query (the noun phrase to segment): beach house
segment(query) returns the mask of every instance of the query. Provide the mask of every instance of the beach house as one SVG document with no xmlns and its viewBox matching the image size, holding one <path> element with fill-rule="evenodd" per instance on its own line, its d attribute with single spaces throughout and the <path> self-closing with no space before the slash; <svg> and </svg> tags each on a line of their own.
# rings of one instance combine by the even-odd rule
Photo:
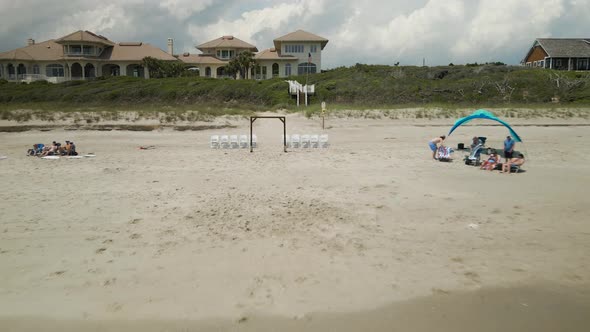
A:
<svg viewBox="0 0 590 332">
<path fill-rule="evenodd" d="M 10 81 L 29 82 L 40 80 L 45 80 L 55 83 L 72 80 L 86 80 L 101 76 L 128 76 L 149 78 L 149 72 L 142 67 L 141 63 L 143 58 L 148 56 L 165 61 L 178 61 L 175 57 L 156 47 L 142 42 L 124 42 L 116 43 L 103 36 L 87 31 L 80 30 L 60 38 L 37 43 L 32 39 L 27 40 L 27 46 L 0 53 L 0 78 Z"/>
<path fill-rule="evenodd" d="M 261 79 L 267 79 L 275 77 L 288 77 L 292 75 L 300 75 L 318 73 L 321 69 L 322 51 L 328 43 L 327 39 L 302 30 L 298 30 L 273 40 L 274 47 L 260 51 L 255 46 L 245 42 L 233 36 L 224 36 L 195 47 L 203 53 L 193 54 L 185 53 L 177 57 L 189 67 L 197 69 L 200 76 L 223 78 L 228 76 L 224 68 L 229 62 L 233 58 L 243 51 L 257 52 L 254 57 L 256 65 L 252 67 L 246 78 Z"/>
<path fill-rule="evenodd" d="M 526 66 L 562 70 L 570 70 L 585 71 L 590 70 L 590 38 L 537 38 L 520 64 Z"/>
<path fill-rule="evenodd" d="M 174 42 L 172 38 L 168 39 L 167 52 L 149 44 L 141 42 L 114 42 L 103 36 L 89 31 L 80 30 L 60 38 L 37 43 L 32 39 L 27 40 L 27 46 L 0 53 L 0 79 L 16 82 L 28 82 L 43 80 L 55 83 L 72 80 L 87 80 L 102 76 L 128 76 L 149 78 L 149 71 L 142 66 L 142 60 L 146 57 L 167 61 L 181 61 L 190 69 L 205 77 L 220 78 L 230 77 L 226 69 L 231 59 L 246 51 L 253 52 L 255 64 L 244 78 L 265 79 L 317 73 L 321 70 L 322 51 L 328 43 L 327 39 L 302 30 L 298 30 L 273 40 L 274 47 L 259 52 L 256 46 L 230 35 L 221 37 L 196 46 L 201 53 L 197 54 L 184 53 L 179 55 L 174 55 Z"/>
<path fill-rule="evenodd" d="M 200 76 L 218 78 L 223 78 L 228 77 L 225 67 L 229 62 L 232 59 L 242 52 L 249 51 L 253 53 L 258 51 L 257 47 L 233 36 L 227 35 L 207 42 L 195 47 L 203 53 L 197 54 L 184 53 L 177 58 L 185 63 L 190 69 L 194 69 L 198 72 Z"/>
</svg>

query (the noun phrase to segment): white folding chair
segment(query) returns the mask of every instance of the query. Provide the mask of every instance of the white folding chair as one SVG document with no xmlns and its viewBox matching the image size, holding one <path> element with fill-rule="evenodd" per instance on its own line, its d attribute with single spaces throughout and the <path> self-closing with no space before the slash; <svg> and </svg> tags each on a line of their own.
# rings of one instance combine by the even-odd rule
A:
<svg viewBox="0 0 590 332">
<path fill-rule="evenodd" d="M 229 140 L 229 136 L 227 135 L 221 135 L 220 138 L 220 147 L 223 149 L 229 148 L 230 146 Z"/>
<path fill-rule="evenodd" d="M 290 147 L 290 142 L 291 144 L 290 139 L 291 139 L 290 135 L 286 135 L 286 138 L 285 135 L 281 135 L 281 139 L 280 143 L 282 144 L 286 143 L 286 146 L 289 147 Z"/>
<path fill-rule="evenodd" d="M 211 135 L 210 140 L 210 148 L 215 149 L 219 148 L 219 135 Z"/>
<path fill-rule="evenodd" d="M 319 146 L 319 136 L 317 135 L 311 135 L 310 138 L 310 147 L 314 148 L 318 148 Z"/>
<path fill-rule="evenodd" d="M 301 136 L 301 147 L 304 148 L 309 148 L 310 146 L 310 135 L 305 134 Z"/>
<path fill-rule="evenodd" d="M 291 135 L 291 147 L 294 148 L 299 148 L 301 143 L 300 136 L 299 134 L 295 134 Z"/>
<path fill-rule="evenodd" d="M 240 135 L 239 140 L 240 148 L 248 148 L 248 140 L 247 135 Z"/>
<path fill-rule="evenodd" d="M 328 142 L 329 136 L 328 138 L 328 134 L 323 134 L 319 136 L 319 147 L 322 148 L 327 148 L 329 144 Z"/>
<path fill-rule="evenodd" d="M 257 137 L 254 133 L 252 136 L 252 140 L 251 145 L 254 149 L 255 148 L 257 147 Z"/>
<path fill-rule="evenodd" d="M 233 149 L 235 148 L 239 148 L 239 144 L 238 137 L 237 135 L 231 135 L 229 138 L 230 143 L 230 147 Z"/>
</svg>

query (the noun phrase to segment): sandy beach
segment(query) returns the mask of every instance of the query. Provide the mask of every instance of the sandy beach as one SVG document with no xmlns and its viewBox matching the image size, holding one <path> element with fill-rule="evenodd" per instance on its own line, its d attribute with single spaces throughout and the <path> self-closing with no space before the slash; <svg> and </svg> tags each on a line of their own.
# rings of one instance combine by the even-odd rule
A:
<svg viewBox="0 0 590 332">
<path fill-rule="evenodd" d="M 249 120 L 228 119 L 235 128 L 194 131 L 159 130 L 154 132 L 37 130 L 18 133 L 0 133 L 0 168 L 0 330 L 8 331 L 403 331 L 586 331 L 590 325 L 590 232 L 588 195 L 590 179 L 590 120 L 518 119 L 511 122 L 524 141 L 515 148 L 527 157 L 522 173 L 507 175 L 463 165 L 463 151 L 454 152 L 454 163 L 433 162 L 426 142 L 449 131 L 454 119 L 404 120 L 329 118 L 322 132 L 321 121 L 293 114 L 287 118 L 288 134 L 330 134 L 329 149 L 292 149 L 283 154 L 281 145 L 282 123 L 271 118 L 254 123 L 259 145 L 255 151 L 209 149 L 211 134 L 247 134 Z M 48 160 L 24 156 L 33 143 L 73 140 L 81 153 L 95 152 L 96 158 Z M 487 145 L 499 149 L 508 131 L 502 126 L 465 126 L 454 132 L 447 142 L 452 148 L 476 135 L 488 137 Z M 155 149 L 141 150 L 137 147 L 154 145 Z"/>
</svg>

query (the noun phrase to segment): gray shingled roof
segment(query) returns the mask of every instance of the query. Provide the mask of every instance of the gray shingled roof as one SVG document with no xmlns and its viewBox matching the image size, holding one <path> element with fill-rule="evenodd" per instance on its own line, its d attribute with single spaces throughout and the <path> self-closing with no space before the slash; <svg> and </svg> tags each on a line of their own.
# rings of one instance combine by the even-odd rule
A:
<svg viewBox="0 0 590 332">
<path fill-rule="evenodd" d="M 540 38 L 536 40 L 543 48 L 549 57 L 555 58 L 562 57 L 590 57 L 590 38 L 564 39 L 566 38 Z"/>
</svg>

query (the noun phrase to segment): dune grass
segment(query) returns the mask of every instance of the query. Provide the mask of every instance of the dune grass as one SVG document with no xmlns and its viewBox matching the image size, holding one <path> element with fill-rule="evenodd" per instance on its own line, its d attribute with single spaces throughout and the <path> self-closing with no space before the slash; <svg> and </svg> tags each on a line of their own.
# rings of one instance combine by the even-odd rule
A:
<svg viewBox="0 0 590 332">
<path fill-rule="evenodd" d="M 529 117 L 547 116 L 552 117 L 589 117 L 585 108 L 590 107 L 590 74 L 580 72 L 561 72 L 520 67 L 489 65 L 477 66 L 405 67 L 358 64 L 354 66 L 337 68 L 309 76 L 291 77 L 302 83 L 316 84 L 316 95 L 311 98 L 311 106 L 305 109 L 306 115 L 313 116 L 320 112 L 320 101 L 325 101 L 331 113 L 359 110 L 370 116 L 372 110 L 387 110 L 379 116 L 424 118 L 455 117 L 466 111 L 481 108 L 497 109 L 500 116 Z M 51 121 L 70 116 L 82 117 L 79 121 L 99 121 L 105 119 L 125 119 L 131 112 L 138 114 L 135 118 L 159 117 L 167 121 L 207 121 L 221 115 L 247 116 L 256 112 L 282 110 L 286 112 L 302 111 L 287 91 L 288 86 L 284 79 L 277 78 L 263 81 L 247 80 L 215 79 L 199 77 L 168 78 L 147 80 L 129 77 L 97 78 L 93 81 L 74 81 L 57 84 L 38 82 L 31 84 L 15 84 L 0 80 L 0 119 L 23 121 L 34 119 Z"/>
</svg>

